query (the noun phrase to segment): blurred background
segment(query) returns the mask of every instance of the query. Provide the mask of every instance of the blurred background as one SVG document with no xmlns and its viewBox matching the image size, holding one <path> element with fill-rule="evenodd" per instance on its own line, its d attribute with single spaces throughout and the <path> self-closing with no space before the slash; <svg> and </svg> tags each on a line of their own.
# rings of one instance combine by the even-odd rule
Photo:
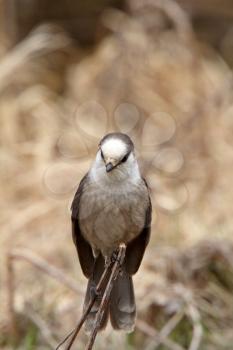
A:
<svg viewBox="0 0 233 350">
<path fill-rule="evenodd" d="M 96 338 L 95 349 L 198 350 L 233 350 L 233 189 L 232 182 L 233 160 L 233 97 L 232 82 L 233 54 L 233 2 L 229 0 L 140 0 L 92 0 L 86 1 L 0 0 L 0 9 L 0 201 L 0 349 L 52 350 L 76 324 L 81 314 L 86 281 L 81 272 L 71 236 L 70 204 L 80 180 L 87 171 L 95 154 L 100 138 L 109 131 L 120 131 L 128 133 L 134 141 L 141 168 L 150 186 L 153 206 L 153 221 L 151 241 L 139 272 L 134 278 L 138 311 L 138 317 L 135 332 L 129 335 L 113 332 L 110 326 Z M 88 337 L 81 332 L 75 348 L 84 349 Z"/>
</svg>

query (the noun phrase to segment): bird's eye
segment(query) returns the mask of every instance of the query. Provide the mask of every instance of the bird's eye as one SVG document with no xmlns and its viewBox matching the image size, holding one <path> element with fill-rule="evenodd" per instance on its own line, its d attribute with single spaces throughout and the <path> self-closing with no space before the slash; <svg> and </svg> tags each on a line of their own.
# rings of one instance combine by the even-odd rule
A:
<svg viewBox="0 0 233 350">
<path fill-rule="evenodd" d="M 103 159 L 104 161 L 104 156 L 102 150 L 100 150 L 102 160 Z"/>
<path fill-rule="evenodd" d="M 124 156 L 121 161 L 123 163 L 127 161 L 129 154 L 128 154 Z"/>
</svg>

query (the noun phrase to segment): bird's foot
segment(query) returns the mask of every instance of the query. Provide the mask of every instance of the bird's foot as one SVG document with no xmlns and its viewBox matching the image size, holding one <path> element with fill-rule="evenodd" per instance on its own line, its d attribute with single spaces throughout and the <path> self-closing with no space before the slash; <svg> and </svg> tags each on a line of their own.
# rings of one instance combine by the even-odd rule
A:
<svg viewBox="0 0 233 350">
<path fill-rule="evenodd" d="M 118 262 L 120 262 L 118 258 L 118 250 L 117 250 L 113 251 L 113 252 L 110 259 L 111 259 L 111 262 L 114 263 L 117 261 Z"/>
<path fill-rule="evenodd" d="M 118 250 L 117 250 L 113 251 L 113 252 L 111 256 L 107 256 L 105 259 L 105 268 L 106 268 L 113 264 L 117 261 L 120 262 L 118 258 Z"/>
<path fill-rule="evenodd" d="M 121 268 L 122 262 L 122 258 L 118 256 L 119 254 L 119 250 L 115 250 L 115 252 L 114 250 L 111 256 L 111 263 L 115 264 L 113 263 L 117 262 L 120 266 Z"/>
<path fill-rule="evenodd" d="M 112 257 L 105 257 L 105 268 L 109 268 L 112 263 L 111 258 Z"/>
<path fill-rule="evenodd" d="M 106 256 L 105 259 L 105 268 L 107 268 L 111 265 L 112 265 L 116 262 L 121 266 L 124 259 L 122 259 L 122 255 L 120 258 L 119 255 L 119 249 L 117 249 L 112 252 L 111 256 Z"/>
<path fill-rule="evenodd" d="M 97 290 L 97 287 L 94 283 L 90 288 L 90 295 L 91 299 L 101 299 L 101 292 Z"/>
</svg>

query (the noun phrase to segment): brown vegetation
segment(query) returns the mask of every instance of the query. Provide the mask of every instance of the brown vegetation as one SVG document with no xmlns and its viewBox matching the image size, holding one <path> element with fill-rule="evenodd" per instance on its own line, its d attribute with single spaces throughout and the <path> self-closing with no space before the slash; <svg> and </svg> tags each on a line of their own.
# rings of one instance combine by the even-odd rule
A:
<svg viewBox="0 0 233 350">
<path fill-rule="evenodd" d="M 0 207 L 1 211 L 0 228 L 1 263 L 0 298 L 1 307 L 0 326 L 0 343 L 3 349 L 11 349 L 15 341 L 18 349 L 51 349 L 73 328 L 81 314 L 86 280 L 81 274 L 71 238 L 69 206 L 75 189 L 88 168 L 101 136 L 111 130 L 121 130 L 129 133 L 135 139 L 138 155 L 152 191 L 153 209 L 153 226 L 151 242 L 142 267 L 135 279 L 138 313 L 138 323 L 135 333 L 127 336 L 114 332 L 109 328 L 97 338 L 96 349 L 151 349 L 228 350 L 232 349 L 233 305 L 233 262 L 232 227 L 233 223 L 232 150 L 233 113 L 232 94 L 232 70 L 213 48 L 197 40 L 185 12 L 172 1 L 164 1 L 162 6 L 145 8 L 131 7 L 131 16 L 118 11 L 108 11 L 101 20 L 111 33 L 94 49 L 79 49 L 59 28 L 42 26 L 7 53 L 3 43 L 0 49 L 0 134 L 1 184 Z M 80 343 L 86 343 L 86 336 L 81 333 Z M 14 298 L 14 307 L 8 302 Z M 40 273 L 41 265 L 46 273 Z"/>
</svg>

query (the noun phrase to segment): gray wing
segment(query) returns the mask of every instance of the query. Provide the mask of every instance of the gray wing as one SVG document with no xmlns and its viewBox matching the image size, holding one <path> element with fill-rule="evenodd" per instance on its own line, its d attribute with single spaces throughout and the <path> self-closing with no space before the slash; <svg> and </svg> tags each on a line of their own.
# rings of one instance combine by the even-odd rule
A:
<svg viewBox="0 0 233 350">
<path fill-rule="evenodd" d="M 128 244 L 126 250 L 126 255 L 125 259 L 126 271 L 131 275 L 135 274 L 138 270 L 140 266 L 145 250 L 150 238 L 151 226 L 152 207 L 151 205 L 150 196 L 149 198 L 149 204 L 146 212 L 145 219 L 145 223 L 143 228 L 139 235 Z M 148 189 L 148 187 L 146 181 L 144 180 L 145 183 Z"/>
<path fill-rule="evenodd" d="M 89 278 L 91 275 L 93 270 L 94 264 L 94 258 L 92 249 L 90 245 L 85 239 L 82 234 L 79 224 L 78 216 L 80 200 L 83 192 L 85 183 L 87 180 L 87 174 L 81 181 L 79 185 L 78 189 L 74 197 L 71 207 L 72 232 L 73 241 L 76 247 L 81 267 L 82 270 L 85 277 Z"/>
</svg>

